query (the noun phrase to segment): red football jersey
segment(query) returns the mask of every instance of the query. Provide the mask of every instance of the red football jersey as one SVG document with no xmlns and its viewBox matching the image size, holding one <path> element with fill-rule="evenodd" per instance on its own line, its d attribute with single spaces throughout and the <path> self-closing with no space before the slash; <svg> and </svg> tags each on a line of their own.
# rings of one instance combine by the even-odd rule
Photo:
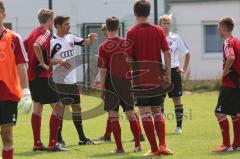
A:
<svg viewBox="0 0 240 159">
<path fill-rule="evenodd" d="M 42 49 L 42 52 L 45 64 L 49 65 L 50 63 L 50 41 L 52 37 L 50 31 L 46 29 L 42 26 L 40 26 L 32 31 L 32 32 L 24 42 L 24 45 L 28 54 L 29 61 L 28 76 L 28 77 L 30 81 L 40 77 L 41 78 L 47 78 L 51 76 L 51 71 L 44 70 L 44 69 L 38 66 L 39 64 L 39 62 L 36 56 L 34 49 L 34 43 L 39 43 Z"/>
<path fill-rule="evenodd" d="M 135 86 L 141 85 L 139 86 L 144 87 L 158 87 L 160 81 L 159 81 L 161 74 L 161 52 L 169 51 L 170 49 L 167 41 L 166 36 L 162 28 L 159 26 L 153 24 L 147 23 L 140 23 L 128 31 L 127 36 L 127 40 L 128 40 L 132 42 L 132 47 L 128 51 L 128 55 L 133 58 L 136 62 L 135 64 L 137 67 L 136 71 L 138 72 L 142 72 L 140 76 L 139 75 L 139 80 L 134 80 L 139 82 L 140 83 L 135 83 Z"/>
<path fill-rule="evenodd" d="M 126 52 L 129 47 L 131 44 L 127 42 L 124 38 L 116 37 L 114 38 L 108 38 L 99 48 L 99 55 L 98 62 L 97 66 L 100 68 L 105 68 L 107 69 L 109 74 L 113 77 L 121 79 L 125 79 L 129 78 L 130 68 L 128 63 L 127 62 L 127 54 Z"/>
<path fill-rule="evenodd" d="M 224 41 L 223 50 L 223 69 L 228 56 L 230 56 L 230 55 L 235 57 L 235 60 L 231 68 L 231 70 L 236 72 L 237 74 L 238 82 L 240 79 L 240 41 L 236 38 L 232 36 L 228 38 Z M 222 86 L 224 87 L 228 87 L 232 88 L 236 87 L 230 76 L 231 75 L 227 75 L 224 79 L 223 77 Z"/>
</svg>

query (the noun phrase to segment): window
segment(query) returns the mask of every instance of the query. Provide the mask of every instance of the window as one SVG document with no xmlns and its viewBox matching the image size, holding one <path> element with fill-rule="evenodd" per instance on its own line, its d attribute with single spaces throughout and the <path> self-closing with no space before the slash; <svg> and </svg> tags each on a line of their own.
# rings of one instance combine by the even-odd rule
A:
<svg viewBox="0 0 240 159">
<path fill-rule="evenodd" d="M 88 47 L 84 47 L 83 49 L 83 53 L 89 54 L 93 54 L 98 55 L 98 50 L 99 46 L 104 40 L 104 36 L 100 29 L 102 24 L 104 23 L 84 23 L 82 26 L 82 37 L 87 37 L 88 34 L 92 33 L 96 33 L 98 34 L 98 38 L 97 39 L 93 44 Z M 120 25 L 120 33 L 119 31 L 120 36 L 124 36 L 124 25 L 122 22 Z"/>
<path fill-rule="evenodd" d="M 98 71 L 96 67 L 97 63 L 97 58 L 99 45 L 105 40 L 103 33 L 100 30 L 102 23 L 85 23 L 81 25 L 82 38 L 83 37 L 87 37 L 88 34 L 93 33 L 93 32 L 98 33 L 98 37 L 97 39 L 92 45 L 83 47 L 82 52 L 83 57 L 82 62 L 83 63 L 87 65 L 83 65 L 82 74 L 81 76 L 83 77 L 82 81 L 87 85 L 90 86 L 89 84 L 91 83 L 88 83 L 95 80 L 99 80 L 99 77 L 95 77 L 95 72 Z M 120 28 L 120 33 L 119 31 L 120 36 L 124 37 L 124 23 L 121 23 Z M 87 89 L 87 88 L 88 87 L 84 88 Z"/>
<path fill-rule="evenodd" d="M 221 53 L 222 51 L 223 41 L 218 34 L 218 30 L 217 27 L 219 27 L 215 24 L 208 24 L 203 26 L 204 28 L 204 34 L 205 40 L 204 38 L 205 49 L 205 53 L 208 54 L 217 53 Z"/>
</svg>

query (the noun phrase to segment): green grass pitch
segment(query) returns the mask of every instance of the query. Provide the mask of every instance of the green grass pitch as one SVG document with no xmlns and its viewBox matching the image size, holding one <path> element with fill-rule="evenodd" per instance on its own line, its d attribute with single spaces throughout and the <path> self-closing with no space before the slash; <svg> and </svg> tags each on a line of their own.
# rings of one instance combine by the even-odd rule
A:
<svg viewBox="0 0 240 159">
<path fill-rule="evenodd" d="M 173 150 L 174 154 L 173 156 L 161 156 L 158 158 L 181 159 L 239 159 L 240 152 L 238 152 L 219 154 L 209 152 L 221 144 L 221 136 L 217 122 L 214 116 L 214 111 L 217 99 L 217 92 L 207 93 L 185 95 L 183 98 L 185 109 L 184 133 L 181 135 L 174 135 L 175 125 L 175 120 L 173 116 L 174 111 L 172 101 L 167 98 L 166 105 L 166 109 L 167 143 L 169 148 Z M 141 156 L 150 149 L 147 142 L 142 142 L 142 147 L 143 151 L 139 153 L 134 153 L 133 148 L 134 144 L 129 141 L 133 138 L 130 131 L 129 124 L 122 112 L 121 114 L 123 117 L 121 121 L 123 143 L 126 153 L 122 155 L 115 155 L 110 153 L 115 147 L 114 142 L 102 143 L 98 145 L 88 146 L 77 146 L 78 141 L 77 134 L 72 121 L 64 121 L 63 134 L 64 139 L 67 145 L 71 150 L 68 152 L 53 153 L 41 152 L 34 152 L 31 150 L 33 141 L 30 120 L 31 122 L 31 115 L 25 115 L 19 114 L 19 118 L 17 126 L 14 129 L 15 159 L 88 159 L 92 158 L 107 159 L 141 159 L 145 157 Z M 104 132 L 106 123 L 106 114 L 105 114 L 96 118 L 83 121 L 84 127 L 87 137 L 92 138 L 101 136 Z M 46 146 L 48 142 L 49 130 L 48 125 L 51 111 L 49 106 L 45 106 L 44 109 L 42 121 L 42 139 Z M 82 105 L 84 112 L 101 102 L 99 98 L 84 95 L 82 99 Z"/>
</svg>

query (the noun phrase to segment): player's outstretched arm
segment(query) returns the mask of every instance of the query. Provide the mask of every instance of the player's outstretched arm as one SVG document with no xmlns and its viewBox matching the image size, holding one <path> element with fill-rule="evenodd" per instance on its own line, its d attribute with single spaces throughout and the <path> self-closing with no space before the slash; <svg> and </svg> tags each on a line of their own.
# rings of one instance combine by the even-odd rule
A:
<svg viewBox="0 0 240 159">
<path fill-rule="evenodd" d="M 83 41 L 82 45 L 84 46 L 88 46 L 92 44 L 92 42 L 96 40 L 97 38 L 97 33 L 93 33 L 89 34 L 88 38 Z"/>
</svg>

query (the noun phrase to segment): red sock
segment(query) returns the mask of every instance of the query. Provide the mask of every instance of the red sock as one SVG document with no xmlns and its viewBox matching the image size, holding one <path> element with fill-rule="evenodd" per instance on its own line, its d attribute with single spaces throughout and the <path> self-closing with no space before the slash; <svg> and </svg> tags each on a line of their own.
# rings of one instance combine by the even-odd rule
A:
<svg viewBox="0 0 240 159">
<path fill-rule="evenodd" d="M 110 118 L 111 122 L 111 126 L 113 133 L 113 137 L 114 135 L 115 142 L 117 146 L 118 151 L 119 150 L 122 150 L 123 148 L 121 138 L 121 128 L 119 122 L 119 118 L 111 118 L 113 117 Z"/>
<path fill-rule="evenodd" d="M 106 128 L 104 136 L 106 138 L 110 138 L 111 136 L 112 129 L 111 128 L 111 122 L 109 118 L 108 117 L 107 122 Z"/>
<path fill-rule="evenodd" d="M 13 156 L 14 148 L 12 148 L 8 150 L 4 150 L 3 148 L 2 153 L 2 159 L 13 159 Z"/>
<path fill-rule="evenodd" d="M 232 117 L 233 126 L 234 136 L 233 147 L 240 147 L 240 117 Z"/>
<path fill-rule="evenodd" d="M 139 147 L 140 145 L 140 135 L 139 126 L 135 115 L 134 115 L 129 118 L 130 126 L 132 133 L 134 137 L 135 145 L 135 147 Z"/>
<path fill-rule="evenodd" d="M 230 139 L 229 128 L 229 124 L 228 119 L 226 119 L 220 122 L 219 123 L 222 134 L 223 140 L 223 145 L 226 146 L 231 146 L 230 143 Z"/>
<path fill-rule="evenodd" d="M 166 146 L 166 142 L 165 139 L 166 135 L 165 128 L 165 121 L 161 113 L 157 113 L 155 114 L 154 115 L 154 120 L 155 128 L 157 135 L 159 139 L 159 145 L 162 146 Z"/>
<path fill-rule="evenodd" d="M 48 148 L 51 148 L 55 146 L 57 141 L 58 130 L 60 126 L 61 120 L 62 120 L 61 117 L 54 114 L 52 114 L 50 120 L 49 126 L 50 128 L 50 132 L 49 143 Z"/>
<path fill-rule="evenodd" d="M 151 147 L 151 151 L 153 152 L 157 152 L 158 150 L 158 148 L 155 136 L 154 129 L 154 125 L 152 120 L 152 116 L 150 112 L 142 114 L 141 115 L 143 127 L 145 131 L 145 133 L 147 137 Z"/>
<path fill-rule="evenodd" d="M 41 144 L 41 140 L 40 136 L 41 130 L 41 116 L 38 115 L 33 113 L 31 119 L 32 130 L 33 134 L 34 142 L 34 147 L 39 147 Z"/>
<path fill-rule="evenodd" d="M 137 120 L 140 133 L 141 136 L 142 134 L 142 130 L 141 125 L 138 114 L 136 111 L 135 114 Z"/>
</svg>

